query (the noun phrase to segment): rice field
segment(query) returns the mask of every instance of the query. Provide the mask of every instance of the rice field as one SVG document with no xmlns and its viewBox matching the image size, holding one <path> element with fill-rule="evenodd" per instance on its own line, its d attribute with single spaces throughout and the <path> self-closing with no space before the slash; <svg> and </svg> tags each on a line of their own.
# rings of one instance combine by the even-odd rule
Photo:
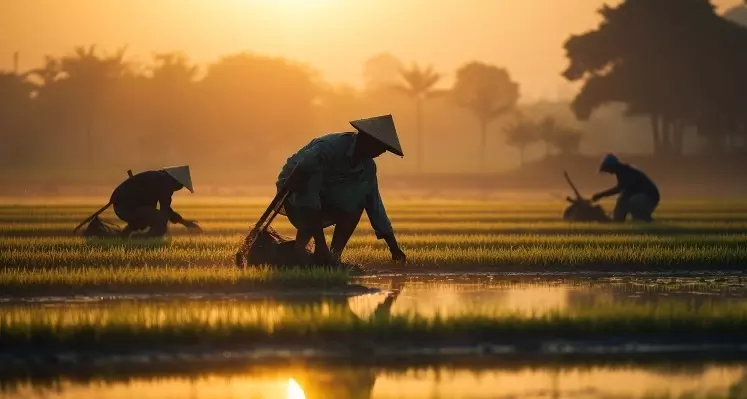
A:
<svg viewBox="0 0 747 399">
<path fill-rule="evenodd" d="M 564 204 L 559 202 L 521 203 L 515 202 L 399 201 L 387 205 L 399 241 L 408 256 L 407 270 L 468 270 L 479 269 L 508 272 L 557 271 L 742 270 L 747 261 L 747 202 L 732 201 L 712 202 L 688 201 L 664 203 L 656 215 L 657 222 L 653 224 L 611 224 L 567 223 L 559 220 Z M 101 267 L 129 268 L 136 267 L 202 268 L 231 267 L 236 247 L 264 209 L 263 202 L 187 202 L 181 206 L 177 200 L 174 207 L 187 218 L 198 220 L 206 232 L 202 236 L 191 235 L 179 226 L 172 226 L 169 237 L 164 240 L 88 240 L 72 236 L 71 229 L 97 207 L 91 205 L 0 205 L 0 266 L 7 269 Z M 393 268 L 384 242 L 376 240 L 365 216 L 342 257 L 345 262 L 363 264 L 370 270 Z M 273 225 L 281 232 L 292 236 L 293 230 L 285 218 L 279 217 Z M 8 279 L 8 270 L 0 273 L 0 285 Z M 116 220 L 109 210 L 103 217 L 109 220 Z"/>
<path fill-rule="evenodd" d="M 385 345 L 496 344 L 537 345 L 548 340 L 642 340 L 646 342 L 744 342 L 747 335 L 747 302 L 742 274 L 747 262 L 747 201 L 664 203 L 654 224 L 607 224 L 569 223 L 559 220 L 564 203 L 402 201 L 386 204 L 399 242 L 409 258 L 406 264 L 392 264 L 384 242 L 376 240 L 365 216 L 343 255 L 344 262 L 361 264 L 369 276 L 358 276 L 343 268 L 272 268 L 261 264 L 238 270 L 232 265 L 235 249 L 264 209 L 263 202 L 203 202 L 175 200 L 174 207 L 187 218 L 198 220 L 206 233 L 193 236 L 177 225 L 164 240 L 87 239 L 71 235 L 72 227 L 98 207 L 81 203 L 0 205 L 0 353 L 68 352 L 167 349 L 173 346 L 220 348 L 247 345 L 304 344 L 358 349 Z M 516 288 L 512 279 L 516 272 L 525 278 L 541 273 L 567 276 L 560 289 L 552 281 Z M 591 280 L 589 291 L 569 291 L 568 286 L 584 286 L 584 279 L 597 271 L 614 277 L 602 286 Z M 656 277 L 643 278 L 639 272 L 653 272 L 645 276 L 698 274 L 702 277 L 662 284 Z M 394 280 L 382 284 L 377 278 L 413 278 L 402 295 Z M 289 222 L 280 216 L 272 226 L 288 235 L 294 234 Z M 471 273 L 480 277 L 476 285 L 456 280 Z M 178 295 L 194 295 L 200 299 L 186 302 L 178 300 Z M 252 299 L 235 295 L 216 301 L 221 294 L 253 294 Z M 277 293 L 296 295 L 297 301 L 278 299 Z M 377 295 L 379 302 L 360 305 Z M 114 220 L 111 210 L 103 218 Z"/>
</svg>

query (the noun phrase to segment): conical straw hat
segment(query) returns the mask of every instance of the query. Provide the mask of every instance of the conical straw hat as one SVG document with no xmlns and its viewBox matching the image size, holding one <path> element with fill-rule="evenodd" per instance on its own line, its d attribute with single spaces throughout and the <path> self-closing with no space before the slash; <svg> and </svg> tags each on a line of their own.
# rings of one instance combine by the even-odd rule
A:
<svg viewBox="0 0 747 399">
<path fill-rule="evenodd" d="M 400 156 L 404 156 L 398 137 L 393 120 L 392 115 L 389 114 L 380 116 L 352 121 L 349 123 L 354 127 L 360 131 L 365 133 L 376 139 L 386 145 L 391 152 Z"/>
<path fill-rule="evenodd" d="M 163 168 L 163 170 L 185 187 L 192 193 L 194 193 L 191 178 L 190 170 L 188 165 L 183 165 L 177 166 Z"/>
</svg>

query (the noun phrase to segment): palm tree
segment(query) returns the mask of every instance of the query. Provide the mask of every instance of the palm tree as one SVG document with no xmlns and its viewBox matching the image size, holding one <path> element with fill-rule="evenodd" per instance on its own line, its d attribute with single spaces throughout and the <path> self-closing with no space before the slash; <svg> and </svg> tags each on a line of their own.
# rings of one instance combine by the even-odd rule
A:
<svg viewBox="0 0 747 399">
<path fill-rule="evenodd" d="M 37 94 L 42 91 L 48 89 L 63 76 L 63 72 L 61 62 L 57 59 L 51 56 L 44 56 L 44 66 L 34 69 L 29 72 L 29 76 L 36 78 L 37 84 Z"/>
<path fill-rule="evenodd" d="M 517 83 L 513 82 L 505 69 L 478 62 L 470 62 L 457 71 L 457 79 L 452 93 L 456 103 L 472 111 L 480 123 L 480 165 L 484 170 L 485 162 L 485 153 L 487 137 L 487 127 L 490 122 L 513 109 L 519 97 L 519 88 Z"/>
<path fill-rule="evenodd" d="M 188 57 L 181 53 L 160 53 L 153 56 L 154 61 L 146 85 L 148 95 L 144 99 L 147 105 L 146 113 L 150 130 L 142 137 L 144 150 L 162 157 L 172 154 L 178 154 L 186 149 L 185 144 L 179 137 L 187 132 L 193 131 L 189 110 L 195 106 L 197 97 L 195 79 L 199 71 L 199 67 L 190 63 Z"/>
<path fill-rule="evenodd" d="M 190 65 L 189 60 L 186 55 L 178 52 L 160 53 L 154 55 L 154 61 L 155 67 L 151 70 L 152 80 L 166 83 L 177 84 L 181 84 L 193 82 L 196 76 L 199 71 L 199 67 L 195 65 Z"/>
<path fill-rule="evenodd" d="M 440 74 L 434 72 L 432 66 L 422 68 L 414 62 L 409 69 L 403 69 L 401 73 L 404 83 L 395 85 L 394 89 L 414 99 L 416 108 L 416 130 L 417 170 L 422 172 L 423 158 L 422 108 L 424 100 L 438 95 L 442 92 L 434 89 L 435 84 L 441 79 Z"/>
</svg>

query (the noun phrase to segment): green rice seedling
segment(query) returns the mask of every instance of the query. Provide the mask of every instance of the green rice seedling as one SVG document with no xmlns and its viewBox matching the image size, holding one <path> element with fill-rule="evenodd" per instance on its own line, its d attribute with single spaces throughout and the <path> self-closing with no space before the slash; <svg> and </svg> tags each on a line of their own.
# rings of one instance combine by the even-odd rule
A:
<svg viewBox="0 0 747 399">
<path fill-rule="evenodd" d="M 469 241 L 440 243 L 432 241 L 410 243 L 403 241 L 410 266 L 467 267 L 494 267 L 498 270 L 518 266 L 554 267 L 558 269 L 584 267 L 588 268 L 620 266 L 631 267 L 695 268 L 700 269 L 737 267 L 747 262 L 747 247 L 738 239 L 727 238 L 722 240 L 714 239 L 701 241 L 696 240 L 680 242 L 676 240 L 625 241 L 596 243 L 593 238 L 585 242 L 564 240 L 508 240 L 482 243 Z M 133 243 L 116 242 L 107 244 L 49 245 L 20 244 L 1 245 L 0 265 L 10 268 L 53 268 L 63 266 L 69 267 L 126 266 L 231 266 L 238 239 L 227 239 L 222 242 L 191 240 L 173 240 L 162 243 L 137 242 Z M 388 263 L 389 256 L 386 248 L 369 238 L 368 241 L 354 241 L 346 250 L 344 257 L 346 261 L 368 265 L 379 265 Z"/>
<path fill-rule="evenodd" d="M 640 224 L 600 224 L 578 223 L 571 224 L 560 221 L 535 222 L 530 220 L 519 222 L 487 222 L 477 221 L 443 222 L 435 216 L 432 222 L 409 222 L 395 223 L 396 231 L 401 234 L 578 234 L 604 234 L 693 235 L 716 234 L 747 234 L 747 221 L 725 222 L 703 221 L 658 223 L 650 225 Z M 61 222 L 24 223 L 0 223 L 0 236 L 32 236 L 36 237 L 47 236 L 70 236 L 75 223 Z M 239 220 L 230 222 L 202 223 L 203 228 L 211 235 L 243 235 L 247 233 L 247 223 Z M 294 230 L 287 220 L 282 219 L 272 223 L 276 230 L 287 233 Z M 374 233 L 368 224 L 362 223 L 354 234 L 370 236 Z M 179 226 L 170 229 L 170 235 L 188 235 L 189 231 Z"/>
<path fill-rule="evenodd" d="M 747 236 L 747 201 L 720 201 L 716 202 L 682 201 L 663 204 L 658 213 L 664 220 L 653 224 L 571 224 L 555 219 L 562 206 L 554 202 L 533 203 L 427 200 L 423 201 L 394 201 L 387 206 L 400 242 L 407 252 L 410 266 L 417 268 L 444 268 L 448 269 L 493 268 L 498 271 L 599 269 L 604 270 L 650 270 L 655 268 L 708 270 L 738 268 L 746 262 L 744 250 Z M 170 238 L 163 240 L 87 240 L 71 236 L 70 228 L 91 211 L 90 206 L 71 202 L 52 205 L 0 205 L 0 266 L 11 268 L 193 266 L 231 266 L 234 252 L 251 225 L 262 211 L 264 204 L 258 201 L 187 201 L 180 210 L 201 222 L 207 234 L 195 237 L 179 226 L 173 227 Z M 368 223 L 361 223 L 344 254 L 344 260 L 376 267 L 388 265 L 388 256 L 384 244 L 375 241 Z M 287 220 L 281 217 L 273 224 L 280 232 L 290 235 L 294 232 Z"/>
</svg>

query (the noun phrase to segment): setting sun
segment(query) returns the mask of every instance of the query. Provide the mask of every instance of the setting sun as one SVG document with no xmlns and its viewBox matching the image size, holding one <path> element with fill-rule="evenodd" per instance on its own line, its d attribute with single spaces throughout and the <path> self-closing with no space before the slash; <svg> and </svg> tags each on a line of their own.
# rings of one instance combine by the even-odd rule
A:
<svg viewBox="0 0 747 399">
<path fill-rule="evenodd" d="M 293 378 L 289 378 L 288 384 L 287 395 L 287 399 L 306 399 L 305 393 L 301 387 Z"/>
<path fill-rule="evenodd" d="M 326 11 L 337 0 L 244 0 L 234 4 L 242 4 L 249 6 L 260 6 L 275 9 L 291 15 L 311 17 L 317 17 L 314 12 L 323 10 Z"/>
</svg>

